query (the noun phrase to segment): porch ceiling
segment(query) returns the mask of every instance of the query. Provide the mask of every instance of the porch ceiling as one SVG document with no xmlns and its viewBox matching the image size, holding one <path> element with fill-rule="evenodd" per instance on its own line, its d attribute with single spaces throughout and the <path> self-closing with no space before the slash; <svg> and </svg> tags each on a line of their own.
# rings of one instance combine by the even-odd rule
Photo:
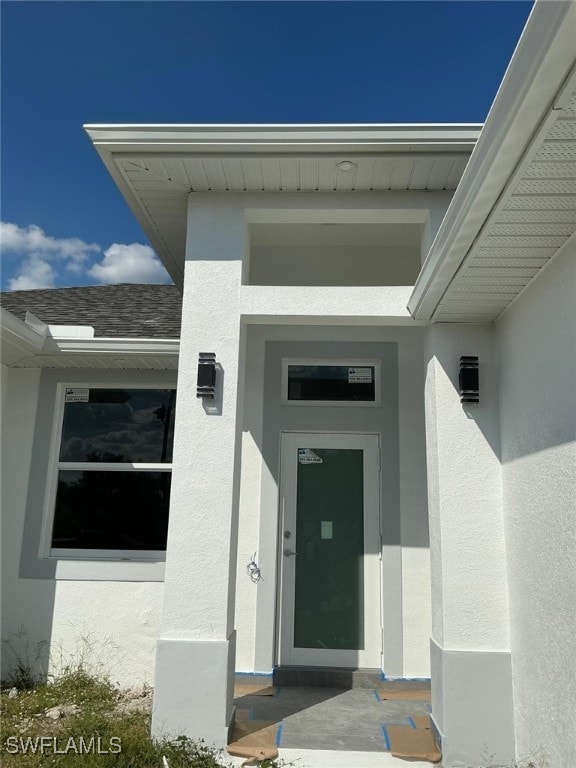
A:
<svg viewBox="0 0 576 768">
<path fill-rule="evenodd" d="M 205 126 L 199 125 L 137 126 L 87 125 L 86 131 L 138 220 L 176 283 L 181 283 L 185 246 L 188 195 L 194 192 L 369 192 L 391 190 L 455 190 L 465 168 L 481 127 L 477 125 L 428 125 L 330 126 L 326 125 L 292 126 Z M 352 167 L 344 171 L 339 164 L 348 160 Z"/>
</svg>

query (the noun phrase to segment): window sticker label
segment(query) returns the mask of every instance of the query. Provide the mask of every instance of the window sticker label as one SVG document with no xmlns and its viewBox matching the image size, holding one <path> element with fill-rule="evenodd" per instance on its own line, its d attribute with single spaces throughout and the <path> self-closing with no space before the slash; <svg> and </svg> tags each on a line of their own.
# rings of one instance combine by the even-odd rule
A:
<svg viewBox="0 0 576 768">
<path fill-rule="evenodd" d="M 66 388 L 65 401 L 66 403 L 83 402 L 89 402 L 89 388 Z"/>
<path fill-rule="evenodd" d="M 323 459 L 315 453 L 309 448 L 298 448 L 298 460 L 300 464 L 323 464 Z"/>
<path fill-rule="evenodd" d="M 348 370 L 348 383 L 372 383 L 372 368 L 362 367 L 363 368 L 355 367 L 349 367 Z"/>
</svg>

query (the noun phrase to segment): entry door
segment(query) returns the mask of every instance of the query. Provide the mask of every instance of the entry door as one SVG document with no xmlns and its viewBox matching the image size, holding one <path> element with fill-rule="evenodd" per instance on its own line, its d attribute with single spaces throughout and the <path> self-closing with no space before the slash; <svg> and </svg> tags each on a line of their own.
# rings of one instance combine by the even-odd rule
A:
<svg viewBox="0 0 576 768">
<path fill-rule="evenodd" d="M 282 664 L 321 666 L 364 667 L 380 667 L 382 650 L 380 572 L 379 452 L 378 437 L 374 435 L 284 433 L 282 441 L 281 495 L 282 510 L 281 551 L 282 570 L 281 593 L 280 659 Z"/>
</svg>

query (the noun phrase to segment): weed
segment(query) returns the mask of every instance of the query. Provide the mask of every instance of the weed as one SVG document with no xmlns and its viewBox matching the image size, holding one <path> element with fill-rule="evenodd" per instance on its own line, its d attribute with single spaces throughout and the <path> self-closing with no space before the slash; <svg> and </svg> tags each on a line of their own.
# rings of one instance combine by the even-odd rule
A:
<svg viewBox="0 0 576 768">
<path fill-rule="evenodd" d="M 43 669 L 42 660 L 47 643 L 43 640 L 36 643 L 30 643 L 26 629 L 22 626 L 17 631 L 12 633 L 7 639 L 1 641 L 5 658 L 9 665 L 10 670 L 7 674 L 6 683 L 20 690 L 27 690 L 31 688 L 46 676 L 46 670 Z"/>
<path fill-rule="evenodd" d="M 540 748 L 532 752 L 528 755 L 521 757 L 518 761 L 514 761 L 512 768 L 551 768 L 551 765 L 543 749 Z"/>
<path fill-rule="evenodd" d="M 72 669 L 44 684 L 38 684 L 11 698 L 5 690 L 0 696 L 0 721 L 2 725 L 0 744 L 0 762 L 4 768 L 134 768 L 159 768 L 166 764 L 171 768 L 223 768 L 229 764 L 220 752 L 201 742 L 197 743 L 184 736 L 171 740 L 153 741 L 150 736 L 150 714 L 146 712 L 126 712 L 118 707 L 120 694 L 108 680 L 94 675 L 82 667 Z M 76 705 L 69 708 L 70 715 L 52 720 L 46 717 L 45 711 L 66 705 Z M 280 768 L 285 764 L 281 761 L 266 760 L 260 764 L 261 768 Z"/>
</svg>

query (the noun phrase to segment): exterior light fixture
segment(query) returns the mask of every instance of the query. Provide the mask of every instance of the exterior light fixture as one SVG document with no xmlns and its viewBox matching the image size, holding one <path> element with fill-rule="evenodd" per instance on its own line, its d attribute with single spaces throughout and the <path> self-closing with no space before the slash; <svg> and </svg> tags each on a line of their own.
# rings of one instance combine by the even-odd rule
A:
<svg viewBox="0 0 576 768">
<path fill-rule="evenodd" d="M 197 380 L 197 397 L 199 398 L 215 400 L 216 375 L 216 358 L 215 353 L 206 353 L 200 352 L 199 356 Z"/>
<path fill-rule="evenodd" d="M 479 365 L 477 356 L 462 356 L 460 359 L 459 382 L 460 398 L 461 403 L 479 403 Z"/>
<path fill-rule="evenodd" d="M 346 172 L 350 172 L 351 171 L 355 168 L 355 164 L 349 161 L 342 161 L 337 164 L 337 168 L 342 171 Z"/>
</svg>

